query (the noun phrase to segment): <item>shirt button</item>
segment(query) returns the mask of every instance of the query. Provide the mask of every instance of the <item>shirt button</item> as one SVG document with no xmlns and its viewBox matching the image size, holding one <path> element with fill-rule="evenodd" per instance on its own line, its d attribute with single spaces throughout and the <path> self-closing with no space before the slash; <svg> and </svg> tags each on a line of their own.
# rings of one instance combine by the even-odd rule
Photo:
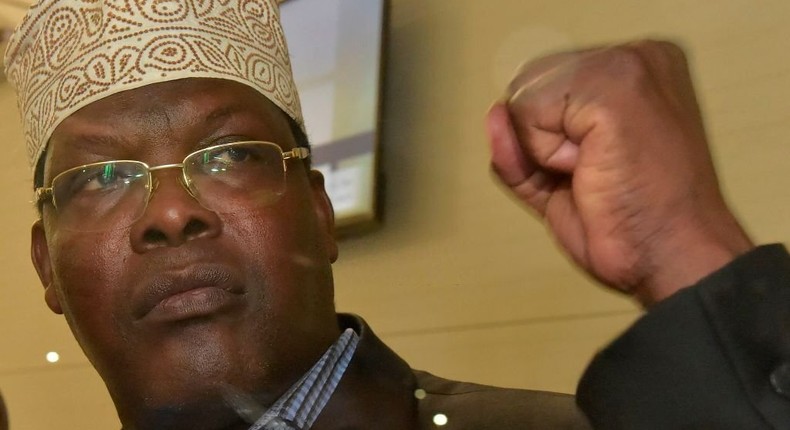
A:
<svg viewBox="0 0 790 430">
<path fill-rule="evenodd" d="M 790 362 L 786 362 L 777 367 L 770 375 L 770 382 L 775 392 L 786 397 L 790 398 Z"/>
</svg>

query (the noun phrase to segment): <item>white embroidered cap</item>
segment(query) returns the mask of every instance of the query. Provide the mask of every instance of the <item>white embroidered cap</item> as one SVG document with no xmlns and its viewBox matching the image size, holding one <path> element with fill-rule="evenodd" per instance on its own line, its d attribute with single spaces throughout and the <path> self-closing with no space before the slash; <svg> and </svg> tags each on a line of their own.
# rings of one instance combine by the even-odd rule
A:
<svg viewBox="0 0 790 430">
<path fill-rule="evenodd" d="M 248 85 L 268 98 L 303 127 L 302 113 L 280 20 L 278 0 L 42 0 L 32 7 L 11 38 L 6 54 L 6 75 L 16 90 L 31 166 L 35 168 L 54 129 L 67 117 L 82 107 L 112 94 L 159 82 L 198 77 L 228 79 Z"/>
</svg>

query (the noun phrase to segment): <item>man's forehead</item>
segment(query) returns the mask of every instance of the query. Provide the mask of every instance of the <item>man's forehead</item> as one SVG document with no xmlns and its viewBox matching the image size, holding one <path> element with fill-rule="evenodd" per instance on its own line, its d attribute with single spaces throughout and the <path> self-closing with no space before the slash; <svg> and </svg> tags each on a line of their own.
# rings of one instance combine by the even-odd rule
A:
<svg viewBox="0 0 790 430">
<path fill-rule="evenodd" d="M 195 78 L 186 78 L 178 80 L 156 83 L 113 94 L 88 104 L 66 118 L 64 123 L 76 118 L 90 117 L 93 119 L 105 117 L 134 115 L 156 113 L 172 115 L 181 110 L 189 110 L 184 114 L 189 114 L 196 121 L 209 121 L 224 117 L 234 113 L 252 111 L 263 113 L 283 112 L 266 97 L 247 85 L 225 79 Z"/>
<path fill-rule="evenodd" d="M 154 84 L 112 95 L 88 104 L 62 121 L 52 134 L 47 160 L 56 157 L 66 165 L 57 168 L 68 167 L 72 164 L 124 156 L 133 156 L 145 152 L 146 146 L 140 144 L 140 140 L 154 142 L 160 137 L 175 133 L 178 138 L 195 140 L 194 145 L 204 144 L 200 140 L 208 137 L 228 123 L 235 124 L 236 128 L 225 129 L 225 131 L 241 132 L 255 129 L 257 139 L 282 139 L 284 133 L 289 131 L 287 115 L 267 98 L 248 86 L 228 80 L 200 78 L 192 78 Z M 96 160 L 68 160 L 87 154 L 94 156 Z M 66 154 L 66 160 L 60 160 Z M 245 125 L 239 129 L 239 124 Z"/>
</svg>

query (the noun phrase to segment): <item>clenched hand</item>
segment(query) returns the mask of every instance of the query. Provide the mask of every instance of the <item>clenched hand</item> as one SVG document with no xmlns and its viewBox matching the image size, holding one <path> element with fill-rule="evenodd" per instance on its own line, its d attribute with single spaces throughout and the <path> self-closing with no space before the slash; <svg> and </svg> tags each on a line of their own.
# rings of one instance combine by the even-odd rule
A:
<svg viewBox="0 0 790 430">
<path fill-rule="evenodd" d="M 507 90 L 505 101 L 496 103 L 489 112 L 488 127 L 491 142 L 493 171 L 515 196 L 542 217 L 560 245 L 580 267 L 611 288 L 635 295 L 646 307 L 695 282 L 753 247 L 722 197 L 709 151 L 705 132 L 683 50 L 670 43 L 646 41 L 626 45 L 559 54 L 539 59 L 523 66 Z"/>
</svg>

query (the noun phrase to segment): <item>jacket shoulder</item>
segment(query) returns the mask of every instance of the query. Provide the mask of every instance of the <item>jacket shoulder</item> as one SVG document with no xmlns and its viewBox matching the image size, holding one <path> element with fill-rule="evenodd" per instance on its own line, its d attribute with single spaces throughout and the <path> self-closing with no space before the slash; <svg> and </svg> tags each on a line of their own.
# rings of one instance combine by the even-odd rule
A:
<svg viewBox="0 0 790 430">
<path fill-rule="evenodd" d="M 423 371 L 414 371 L 418 388 L 417 392 L 420 428 L 425 429 L 436 429 L 434 418 L 444 416 L 447 422 L 441 429 L 454 430 L 473 429 L 480 430 L 495 429 L 499 430 L 518 429 L 523 430 L 536 429 L 591 429 L 586 419 L 575 404 L 575 399 L 572 395 L 531 390 L 511 389 L 447 380 Z"/>
</svg>

